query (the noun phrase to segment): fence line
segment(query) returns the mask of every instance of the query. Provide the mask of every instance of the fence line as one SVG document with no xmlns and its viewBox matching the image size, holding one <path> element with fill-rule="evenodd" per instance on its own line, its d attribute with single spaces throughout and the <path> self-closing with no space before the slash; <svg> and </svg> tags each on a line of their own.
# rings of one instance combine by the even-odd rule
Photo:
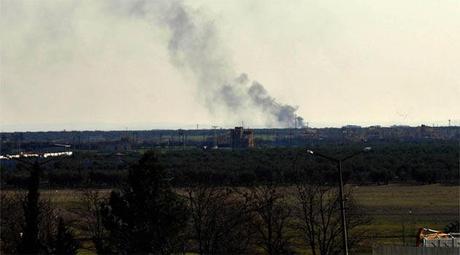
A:
<svg viewBox="0 0 460 255">
<path fill-rule="evenodd" d="M 396 246 L 377 246 L 373 248 L 372 255 L 393 255 L 397 254 L 404 255 L 456 255 L 460 254 L 460 247 L 418 247 Z"/>
</svg>

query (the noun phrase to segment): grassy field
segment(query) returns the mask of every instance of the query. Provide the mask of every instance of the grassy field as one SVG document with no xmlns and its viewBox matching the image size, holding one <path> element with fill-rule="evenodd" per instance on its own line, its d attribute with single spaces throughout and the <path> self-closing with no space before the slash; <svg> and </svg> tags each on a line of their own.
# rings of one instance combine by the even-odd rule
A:
<svg viewBox="0 0 460 255">
<path fill-rule="evenodd" d="M 380 244 L 402 244 L 404 238 L 407 245 L 415 245 L 415 234 L 418 228 L 425 227 L 442 230 L 448 224 L 460 218 L 460 190 L 458 186 L 428 185 L 408 186 L 410 185 L 393 185 L 371 186 L 351 186 L 358 204 L 365 208 L 368 214 L 372 216 L 374 220 L 370 225 L 364 226 L 368 231 L 368 236 L 363 244 L 364 245 L 360 250 L 365 253 L 370 252 L 373 245 Z M 68 217 L 78 220 L 78 216 L 75 212 L 82 206 L 81 202 L 82 190 L 75 190 L 65 189 L 63 190 L 42 190 L 42 198 L 50 200 L 52 204 Z M 91 242 L 83 242 L 85 249 L 81 250 L 85 253 L 90 252 L 91 248 Z M 85 238 L 83 232 L 76 223 L 76 232 L 80 238 Z M 107 196 L 111 190 L 101 190 Z M 402 229 L 405 229 L 404 235 Z"/>
<path fill-rule="evenodd" d="M 405 228 L 406 244 L 411 245 L 415 245 L 415 235 L 419 227 L 426 227 L 441 230 L 448 224 L 460 218 L 460 190 L 458 186 L 445 186 L 437 185 L 409 186 L 392 185 L 378 186 L 365 186 L 353 187 L 356 198 L 358 202 L 361 206 L 365 207 L 367 212 L 375 219 L 372 225 L 368 226 L 370 233 L 369 241 L 372 245 L 377 243 L 382 244 L 387 243 L 398 244 L 402 244 L 403 236 L 402 228 Z"/>
</svg>

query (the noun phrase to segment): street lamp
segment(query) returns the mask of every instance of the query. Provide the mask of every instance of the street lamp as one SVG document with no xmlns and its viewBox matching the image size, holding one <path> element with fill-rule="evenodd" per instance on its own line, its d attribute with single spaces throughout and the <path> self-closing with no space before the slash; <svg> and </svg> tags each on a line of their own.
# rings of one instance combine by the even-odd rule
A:
<svg viewBox="0 0 460 255">
<path fill-rule="evenodd" d="M 344 199 L 343 190 L 342 164 L 345 161 L 365 152 L 371 151 L 373 149 L 370 147 L 366 147 L 362 149 L 362 150 L 350 155 L 340 159 L 331 157 L 314 151 L 309 149 L 307 149 L 307 153 L 312 155 L 314 156 L 318 156 L 329 160 L 332 161 L 337 164 L 337 166 L 339 174 L 339 184 L 340 200 L 341 220 L 343 232 L 343 245 L 344 255 L 348 255 L 347 233 L 347 229 L 345 217 Z"/>
</svg>

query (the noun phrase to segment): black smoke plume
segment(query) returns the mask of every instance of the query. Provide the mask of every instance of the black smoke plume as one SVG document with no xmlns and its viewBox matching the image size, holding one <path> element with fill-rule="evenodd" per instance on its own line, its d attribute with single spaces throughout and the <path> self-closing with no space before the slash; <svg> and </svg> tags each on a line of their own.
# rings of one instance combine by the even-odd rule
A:
<svg viewBox="0 0 460 255">
<path fill-rule="evenodd" d="M 139 0 L 137 1 L 121 1 L 116 4 L 123 11 L 128 11 L 129 15 L 144 18 L 156 25 L 166 28 L 170 34 L 168 48 L 172 63 L 181 70 L 192 73 L 199 87 L 199 92 L 203 97 L 206 107 L 214 113 L 217 109 L 238 116 L 232 119 L 244 118 L 245 112 L 250 111 L 255 114 L 257 118 L 262 119 L 265 125 L 279 127 L 300 127 L 304 125 L 302 117 L 296 115 L 297 107 L 281 103 L 271 96 L 261 83 L 254 81 L 250 81 L 247 74 L 238 75 L 230 62 L 225 50 L 219 40 L 218 34 L 212 21 L 207 20 L 201 13 L 187 6 L 180 0 Z M 255 119 L 245 120 L 249 122 Z"/>
</svg>

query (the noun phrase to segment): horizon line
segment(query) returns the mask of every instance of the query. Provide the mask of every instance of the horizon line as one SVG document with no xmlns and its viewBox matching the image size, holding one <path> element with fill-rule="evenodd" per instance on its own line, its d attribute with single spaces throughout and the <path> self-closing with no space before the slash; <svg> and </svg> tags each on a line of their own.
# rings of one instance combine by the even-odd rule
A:
<svg viewBox="0 0 460 255">
<path fill-rule="evenodd" d="M 186 130 L 212 130 L 215 125 L 209 124 L 167 124 L 154 123 L 150 124 L 132 124 L 130 128 L 129 125 L 93 125 L 98 127 L 85 127 L 85 124 L 77 125 L 73 124 L 74 128 L 58 127 L 54 128 L 50 127 L 46 128 L 47 124 L 31 125 L 37 127 L 13 127 L 17 125 L 4 125 L 0 126 L 0 133 L 4 133 L 51 132 L 88 132 L 101 131 L 105 132 L 116 131 L 141 131 L 164 130 L 177 130 L 181 129 Z M 440 128 L 441 127 L 445 128 L 447 127 L 456 128 L 460 127 L 456 122 L 449 125 L 433 122 L 430 124 L 401 123 L 373 124 L 349 124 L 341 125 L 335 124 L 317 123 L 317 125 L 306 125 L 302 127 L 272 127 L 260 125 L 245 125 L 242 127 L 253 129 L 301 129 L 310 128 L 315 129 L 338 128 L 350 127 L 354 126 L 362 128 L 379 127 L 383 128 L 400 127 L 412 127 L 412 128 L 424 126 Z M 226 125 L 216 126 L 220 129 L 231 129 L 242 125 L 236 124 L 238 125 Z M 55 125 L 60 127 L 61 124 Z"/>
</svg>

